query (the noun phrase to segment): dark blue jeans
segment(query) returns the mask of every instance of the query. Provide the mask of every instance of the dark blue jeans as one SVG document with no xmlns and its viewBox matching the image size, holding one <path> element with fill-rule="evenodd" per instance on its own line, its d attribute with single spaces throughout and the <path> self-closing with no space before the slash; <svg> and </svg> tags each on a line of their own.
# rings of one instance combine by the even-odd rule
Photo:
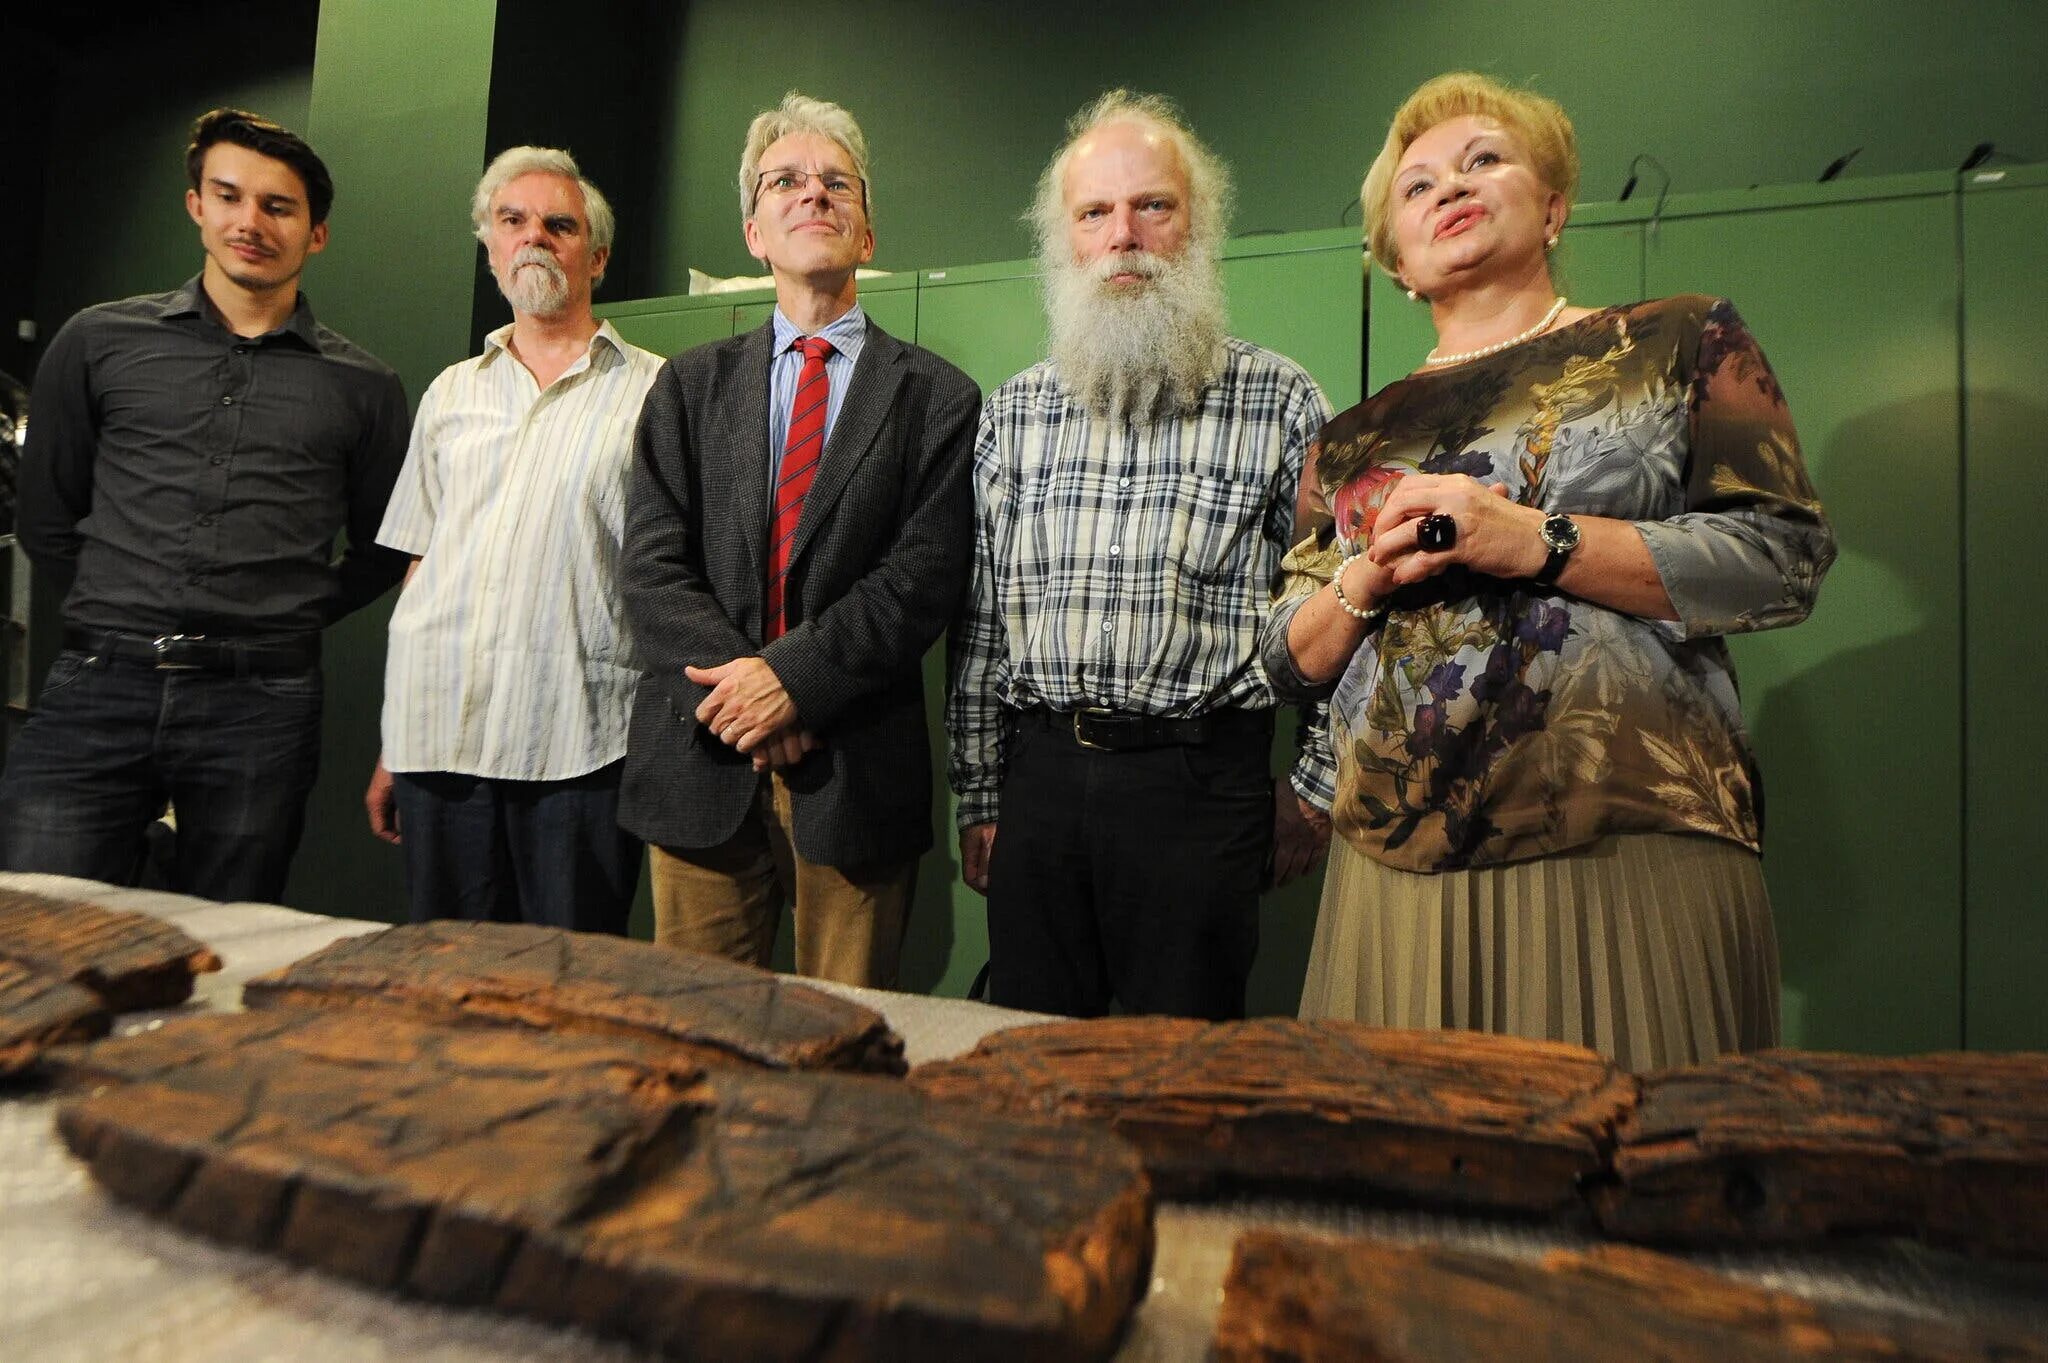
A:
<svg viewBox="0 0 2048 1363">
<path fill-rule="evenodd" d="M 305 802 L 319 769 L 323 678 L 317 668 L 300 673 L 240 677 L 217 672 L 160 669 L 65 650 L 50 667 L 37 710 L 12 745 L 0 784 L 0 865 L 12 870 L 61 873 L 121 884 L 133 883 L 141 867 L 145 831 L 170 801 L 177 826 L 171 888 L 210 899 L 279 902 L 302 830 Z"/>
<path fill-rule="evenodd" d="M 624 936 L 639 876 L 643 844 L 616 824 L 620 761 L 587 775 L 559 781 L 513 781 L 442 772 L 394 772 L 394 790 L 406 863 L 411 916 L 415 923 L 442 918 L 529 923 Z"/>
</svg>

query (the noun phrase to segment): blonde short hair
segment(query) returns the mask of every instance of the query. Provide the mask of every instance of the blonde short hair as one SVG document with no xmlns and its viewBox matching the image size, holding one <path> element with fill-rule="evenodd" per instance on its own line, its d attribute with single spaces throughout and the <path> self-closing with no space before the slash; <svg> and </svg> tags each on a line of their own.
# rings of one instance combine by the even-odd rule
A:
<svg viewBox="0 0 2048 1363">
<path fill-rule="evenodd" d="M 840 106 L 790 90 L 777 107 L 758 113 L 749 127 L 740 164 L 738 184 L 743 221 L 753 217 L 761 157 L 772 144 L 786 136 L 797 134 L 815 134 L 839 145 L 852 161 L 851 171 L 860 178 L 863 186 L 862 209 L 872 223 L 872 187 L 865 136 L 852 115 Z"/>
<path fill-rule="evenodd" d="M 1041 261 L 1056 261 L 1067 248 L 1064 175 L 1075 147 L 1086 135 L 1105 125 L 1126 122 L 1141 124 L 1162 133 L 1175 147 L 1189 179 L 1189 230 L 1192 243 L 1212 256 L 1219 253 L 1227 233 L 1233 202 L 1233 189 L 1228 168 L 1192 131 L 1175 103 L 1166 97 L 1118 88 L 1104 93 L 1077 112 L 1067 123 L 1067 135 L 1041 174 L 1032 206 L 1025 218 L 1032 225 Z"/>
<path fill-rule="evenodd" d="M 1390 198 L 1392 183 L 1401 157 L 1418 136 L 1441 123 L 1460 116 L 1475 115 L 1499 121 L 1530 155 L 1534 170 L 1547 187 L 1563 195 L 1568 208 L 1575 200 L 1580 171 L 1574 127 L 1559 103 L 1544 96 L 1513 88 L 1477 72 L 1463 71 L 1444 74 L 1420 85 L 1395 112 L 1384 146 L 1365 175 L 1360 196 L 1367 244 L 1374 259 L 1391 277 L 1398 275 L 1399 259 L 1394 237 Z"/>
</svg>

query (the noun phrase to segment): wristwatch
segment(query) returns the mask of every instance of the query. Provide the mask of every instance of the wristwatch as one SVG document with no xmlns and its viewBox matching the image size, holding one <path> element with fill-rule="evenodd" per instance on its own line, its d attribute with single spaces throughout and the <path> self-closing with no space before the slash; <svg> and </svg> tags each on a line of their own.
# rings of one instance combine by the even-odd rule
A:
<svg viewBox="0 0 2048 1363">
<path fill-rule="evenodd" d="M 1539 529 L 1539 536 L 1549 553 L 1544 563 L 1534 576 L 1533 581 L 1540 585 L 1550 585 L 1555 583 L 1572 553 L 1578 548 L 1581 541 L 1581 530 L 1570 517 L 1561 513 L 1552 513 L 1543 520 Z"/>
</svg>

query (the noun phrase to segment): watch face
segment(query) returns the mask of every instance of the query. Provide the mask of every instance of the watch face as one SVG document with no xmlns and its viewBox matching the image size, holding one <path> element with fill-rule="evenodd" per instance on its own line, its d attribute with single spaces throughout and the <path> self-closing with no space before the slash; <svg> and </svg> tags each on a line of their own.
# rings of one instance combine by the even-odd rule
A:
<svg viewBox="0 0 2048 1363">
<path fill-rule="evenodd" d="M 1541 525 L 1540 536 L 1547 547 L 1555 551 L 1568 552 L 1577 547 L 1581 537 L 1579 527 L 1567 515 L 1553 514 L 1545 518 Z"/>
</svg>

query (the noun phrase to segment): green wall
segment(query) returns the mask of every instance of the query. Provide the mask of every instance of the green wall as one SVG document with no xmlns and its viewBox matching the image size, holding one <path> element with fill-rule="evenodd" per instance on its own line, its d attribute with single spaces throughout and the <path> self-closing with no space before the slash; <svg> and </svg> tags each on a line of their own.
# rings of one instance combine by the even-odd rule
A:
<svg viewBox="0 0 2048 1363">
<path fill-rule="evenodd" d="M 469 189 L 483 166 L 495 17 L 494 0 L 437 0 L 431 5 L 395 5 L 386 0 L 326 0 L 321 9 L 314 80 L 304 131 L 333 171 L 338 190 L 330 243 L 306 285 L 323 320 L 396 367 L 415 406 L 434 375 L 469 351 L 478 249 L 467 228 Z M 389 596 L 328 629 L 326 641 L 327 707 L 320 779 L 308 807 L 308 830 L 287 891 L 287 902 L 314 911 L 393 919 L 404 916 L 402 857 L 368 834 L 361 796 L 378 752 L 385 633 L 393 597 Z"/>
<path fill-rule="evenodd" d="M 1953 168 L 1983 139 L 2032 160 L 2048 153 L 2048 103 L 2038 96 L 2038 72 L 2048 68 L 2048 25 L 2036 0 L 1987 0 L 1954 10 L 1916 0 L 1725 0 L 1715 5 L 1621 0 L 1595 7 L 1523 0 L 1464 6 L 1288 0 L 1256 7 L 1199 0 L 1150 13 L 1049 0 L 1023 10 L 991 0 L 811 0 L 801 25 L 772 22 L 752 0 L 691 0 L 682 29 L 668 108 L 666 222 L 654 292 L 681 292 L 687 265 L 725 274 L 753 272 L 738 239 L 733 178 L 747 118 L 792 87 L 846 104 L 862 121 L 875 155 L 879 267 L 1006 260 L 1030 252 L 1019 216 L 1067 115 L 1109 84 L 1161 90 L 1185 104 L 1197 129 L 1233 164 L 1240 188 L 1239 230 L 1301 230 L 1357 221 L 1356 188 L 1397 102 L 1423 78 L 1464 65 L 1536 84 L 1565 103 L 1580 131 L 1585 200 L 1614 198 L 1636 153 L 1654 153 L 1683 192 L 1811 181 L 1839 154 L 1863 146 L 1848 176 Z"/>
</svg>

